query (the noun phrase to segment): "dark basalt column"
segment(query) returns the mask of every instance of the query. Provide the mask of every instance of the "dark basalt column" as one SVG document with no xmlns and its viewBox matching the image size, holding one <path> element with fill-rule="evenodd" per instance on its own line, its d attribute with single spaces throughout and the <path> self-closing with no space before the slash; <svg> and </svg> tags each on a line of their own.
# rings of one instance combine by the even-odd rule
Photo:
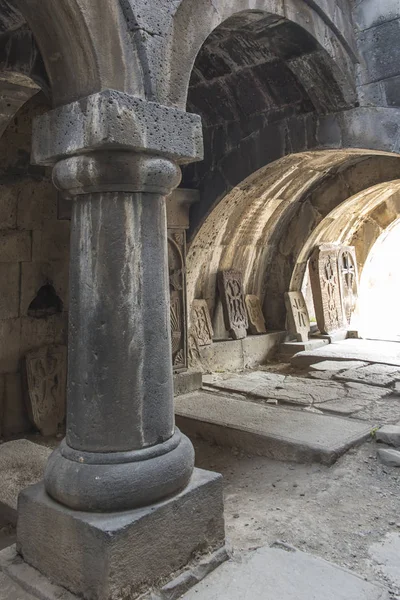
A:
<svg viewBox="0 0 400 600">
<path fill-rule="evenodd" d="M 68 388 L 67 397 L 67 436 L 50 458 L 45 475 L 45 489 L 53 499 L 76 510 L 89 511 L 120 511 L 150 504 L 180 491 L 188 484 L 194 467 L 194 452 L 190 441 L 174 427 L 167 244 L 165 198 L 180 182 L 180 169 L 169 159 L 124 152 L 114 153 L 99 152 L 63 160 L 55 166 L 53 176 L 57 187 L 73 195 L 73 209 L 71 243 Z"/>
</svg>

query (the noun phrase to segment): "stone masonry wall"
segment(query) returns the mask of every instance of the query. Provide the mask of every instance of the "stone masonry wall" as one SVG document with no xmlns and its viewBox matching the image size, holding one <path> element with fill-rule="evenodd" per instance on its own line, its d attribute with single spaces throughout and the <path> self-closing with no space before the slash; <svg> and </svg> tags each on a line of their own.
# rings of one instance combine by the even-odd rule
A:
<svg viewBox="0 0 400 600">
<path fill-rule="evenodd" d="M 400 107 L 400 46 L 398 42 L 400 33 L 400 6 L 398 0 L 359 0 L 355 2 L 354 15 L 354 20 L 361 62 L 359 70 L 359 92 L 361 104 L 367 106 L 374 105 L 379 106 Z"/>
<path fill-rule="evenodd" d="M 52 344 L 65 344 L 67 340 L 69 221 L 57 219 L 57 193 L 51 182 L 49 170 L 30 165 L 31 129 L 33 117 L 48 110 L 44 96 L 38 95 L 24 106 L 9 125 L 0 141 L 0 435 L 7 437 L 27 431 L 31 428 L 22 394 L 21 368 L 23 358 L 29 350 Z"/>
</svg>

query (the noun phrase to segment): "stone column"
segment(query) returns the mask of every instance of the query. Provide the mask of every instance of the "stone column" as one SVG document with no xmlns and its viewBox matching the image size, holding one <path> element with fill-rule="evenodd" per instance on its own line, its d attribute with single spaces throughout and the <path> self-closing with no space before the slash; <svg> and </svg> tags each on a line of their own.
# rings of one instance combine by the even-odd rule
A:
<svg viewBox="0 0 400 600">
<path fill-rule="evenodd" d="M 55 185 L 73 198 L 71 245 L 69 338 L 69 366 L 67 404 L 67 437 L 50 457 L 44 483 L 24 491 L 19 499 L 18 550 L 29 564 L 76 594 L 92 600 L 134 595 L 139 588 L 152 585 L 183 567 L 196 554 L 215 550 L 224 545 L 221 480 L 217 475 L 194 470 L 194 447 L 174 426 L 170 320 L 167 259 L 167 232 L 165 198 L 180 182 L 179 162 L 193 160 L 201 156 L 201 126 L 198 117 L 112 91 L 107 91 L 53 111 L 39 119 L 34 130 L 34 159 L 41 164 L 54 164 L 53 177 Z"/>
<path fill-rule="evenodd" d="M 180 181 L 180 169 L 169 159 L 121 151 L 117 153 L 101 152 L 65 159 L 55 166 L 53 176 L 56 187 L 74 196 L 71 226 L 69 342 L 67 409 L 67 437 L 49 461 L 45 476 L 45 484 L 48 494 L 59 502 L 77 510 L 116 511 L 146 505 L 183 489 L 190 479 L 194 464 L 194 453 L 190 441 L 174 428 L 172 372 L 165 198 Z"/>
</svg>

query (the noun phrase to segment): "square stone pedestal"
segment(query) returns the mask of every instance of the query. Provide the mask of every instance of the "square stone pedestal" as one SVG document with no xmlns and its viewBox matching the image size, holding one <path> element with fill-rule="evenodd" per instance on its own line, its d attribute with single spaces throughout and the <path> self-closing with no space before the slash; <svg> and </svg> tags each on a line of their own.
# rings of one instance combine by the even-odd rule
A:
<svg viewBox="0 0 400 600">
<path fill-rule="evenodd" d="M 17 549 L 27 563 L 35 568 L 55 583 L 75 594 L 88 600 L 113 600 L 125 598 L 133 599 L 150 588 L 160 588 L 169 580 L 179 575 L 182 580 L 181 570 L 188 565 L 195 567 L 197 561 L 206 553 L 211 559 L 212 553 L 224 547 L 224 536 L 222 476 L 196 468 L 189 486 L 177 496 L 152 506 L 132 511 L 113 514 L 96 514 L 73 511 L 53 501 L 46 493 L 42 483 L 27 488 L 19 495 L 17 538 Z"/>
</svg>

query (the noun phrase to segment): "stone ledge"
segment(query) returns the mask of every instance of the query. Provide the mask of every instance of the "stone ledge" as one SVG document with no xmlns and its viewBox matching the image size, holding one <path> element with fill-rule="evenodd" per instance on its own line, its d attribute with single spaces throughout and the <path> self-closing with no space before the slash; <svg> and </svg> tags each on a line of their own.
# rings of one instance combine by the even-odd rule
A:
<svg viewBox="0 0 400 600">
<path fill-rule="evenodd" d="M 142 509 L 111 514 L 87 513 L 71 510 L 53 501 L 45 492 L 42 484 L 32 486 L 21 493 L 18 508 L 17 549 L 27 563 L 74 594 L 93 600 L 109 600 L 121 597 L 135 598 L 151 588 L 161 588 L 173 576 L 205 555 L 211 556 L 216 551 L 224 547 L 224 535 L 222 477 L 218 474 L 195 469 L 191 481 L 185 490 L 170 499 Z"/>
<path fill-rule="evenodd" d="M 112 90 L 107 90 L 53 110 L 34 120 L 33 134 L 32 163 L 42 165 L 51 165 L 64 158 L 95 151 L 110 150 L 123 150 L 164 156 L 182 164 L 203 159 L 203 143 L 201 118 L 197 115 L 143 100 L 125 93 Z"/>
</svg>

